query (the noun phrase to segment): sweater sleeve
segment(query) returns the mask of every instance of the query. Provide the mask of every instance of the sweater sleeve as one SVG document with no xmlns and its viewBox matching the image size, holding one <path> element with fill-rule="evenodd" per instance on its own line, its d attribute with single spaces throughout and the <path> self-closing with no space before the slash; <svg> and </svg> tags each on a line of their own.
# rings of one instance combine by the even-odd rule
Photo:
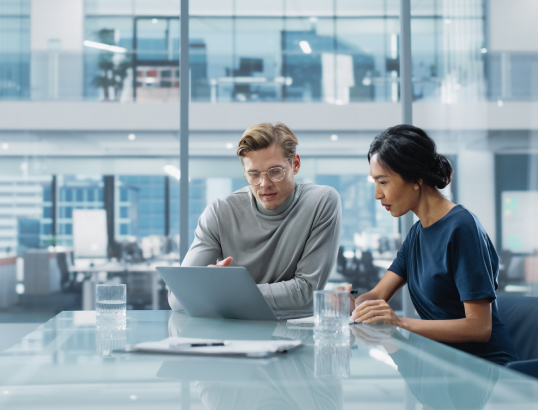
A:
<svg viewBox="0 0 538 410">
<path fill-rule="evenodd" d="M 222 258 L 222 252 L 219 237 L 217 209 L 218 205 L 218 201 L 206 207 L 199 219 L 198 225 L 195 231 L 195 238 L 190 248 L 181 265 L 182 267 L 197 266 L 206 266 L 210 264 L 215 264 L 217 260 Z M 184 310 L 176 297 L 169 290 L 168 295 L 168 300 L 171 307 L 174 311 Z"/>
<path fill-rule="evenodd" d="M 265 298 L 273 309 L 296 309 L 311 306 L 314 290 L 323 289 L 336 260 L 341 230 L 341 224 L 342 214 L 340 197 L 335 190 L 331 189 L 322 198 L 317 209 L 318 214 L 311 227 L 303 227 L 311 231 L 305 244 L 301 259 L 298 262 L 294 278 L 286 281 L 257 285 Z"/>
</svg>

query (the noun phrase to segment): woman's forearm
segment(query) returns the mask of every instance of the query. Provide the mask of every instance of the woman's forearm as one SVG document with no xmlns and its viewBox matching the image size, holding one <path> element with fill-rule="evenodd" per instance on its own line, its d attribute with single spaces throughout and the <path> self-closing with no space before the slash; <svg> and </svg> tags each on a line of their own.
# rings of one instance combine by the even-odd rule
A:
<svg viewBox="0 0 538 410">
<path fill-rule="evenodd" d="M 467 318 L 448 320 L 427 320 L 404 318 L 400 318 L 399 327 L 428 338 L 441 342 L 452 343 L 475 342 L 485 343 L 490 339 L 492 330 L 491 325 L 477 318 Z"/>
<path fill-rule="evenodd" d="M 370 291 L 359 296 L 355 299 L 355 306 L 359 305 L 363 302 L 367 300 L 375 300 L 380 299 L 379 295 L 376 293 L 375 288 Z"/>
</svg>

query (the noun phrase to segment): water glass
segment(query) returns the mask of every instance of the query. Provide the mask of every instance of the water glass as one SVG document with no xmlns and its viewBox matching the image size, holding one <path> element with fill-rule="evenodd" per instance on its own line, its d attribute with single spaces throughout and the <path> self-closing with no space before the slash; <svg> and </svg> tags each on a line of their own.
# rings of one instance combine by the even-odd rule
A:
<svg viewBox="0 0 538 410">
<path fill-rule="evenodd" d="M 315 349 L 314 374 L 315 378 L 328 379 L 338 379 L 350 377 L 350 364 L 351 350 L 349 342 L 345 343 L 335 343 L 315 342 Z"/>
<path fill-rule="evenodd" d="M 314 340 L 319 341 L 349 342 L 349 337 L 350 333 L 349 329 L 350 305 L 350 295 L 348 291 L 314 291 Z"/>
<path fill-rule="evenodd" d="M 96 309 L 97 329 L 107 329 L 111 330 L 115 329 L 120 330 L 126 328 L 126 285 L 108 284 L 104 284 L 96 286 Z"/>
</svg>

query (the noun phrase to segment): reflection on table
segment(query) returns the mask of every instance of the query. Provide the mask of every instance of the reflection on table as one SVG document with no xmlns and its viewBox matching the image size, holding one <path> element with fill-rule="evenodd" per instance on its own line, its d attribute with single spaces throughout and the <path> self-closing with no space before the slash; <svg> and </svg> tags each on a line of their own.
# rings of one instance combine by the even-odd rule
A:
<svg viewBox="0 0 538 410">
<path fill-rule="evenodd" d="M 117 408 L 246 409 L 259 408 L 268 409 L 421 408 L 450 409 L 511 408 L 532 409 L 538 406 L 538 381 L 432 341 L 385 326 L 355 325 L 347 352 L 338 352 L 338 374 L 327 375 L 317 364 L 331 352 L 314 343 L 312 329 L 291 328 L 284 322 L 265 322 L 216 319 L 193 319 L 184 314 L 167 311 L 128 311 L 126 335 L 96 331 L 95 312 L 63 312 L 26 337 L 18 344 L 0 354 L 0 409 Z M 111 355 L 110 347 L 164 339 L 170 336 L 185 336 L 207 338 L 267 339 L 300 339 L 304 347 L 269 359 L 184 357 L 171 355 L 127 354 Z"/>
</svg>

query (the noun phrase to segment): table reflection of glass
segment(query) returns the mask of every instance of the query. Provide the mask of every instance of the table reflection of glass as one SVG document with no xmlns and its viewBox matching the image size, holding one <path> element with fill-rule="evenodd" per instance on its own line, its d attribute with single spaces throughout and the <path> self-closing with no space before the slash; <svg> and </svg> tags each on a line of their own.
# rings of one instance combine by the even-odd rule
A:
<svg viewBox="0 0 538 410">
<path fill-rule="evenodd" d="M 340 379 L 349 377 L 350 371 L 350 360 L 351 352 L 349 343 L 333 343 L 315 342 L 315 362 L 314 373 L 316 378 L 321 379 Z"/>
<path fill-rule="evenodd" d="M 126 329 L 100 328 L 96 332 L 96 351 L 98 356 L 106 358 L 121 357 L 125 356 L 124 350 L 126 346 L 127 337 Z"/>
<path fill-rule="evenodd" d="M 416 335 L 404 335 L 398 330 L 375 327 L 368 333 L 356 333 L 349 352 L 349 378 L 320 378 L 316 368 L 316 349 L 312 330 L 289 329 L 284 322 L 259 322 L 193 319 L 184 314 L 165 311 L 127 311 L 127 328 L 124 335 L 130 344 L 161 340 L 171 335 L 216 338 L 234 336 L 244 339 L 301 339 L 303 348 L 268 359 L 182 357 L 171 355 L 129 354 L 111 359 L 107 356 L 111 346 L 123 344 L 123 335 L 97 333 L 95 312 L 63 312 L 27 336 L 12 348 L 0 353 L 0 406 L 1 410 L 102 408 L 129 409 L 137 408 L 214 409 L 313 409 L 374 408 L 401 409 L 407 408 L 492 409 L 538 409 L 538 381 Z M 351 329 L 365 330 L 366 325 L 354 325 Z M 342 354 L 342 367 L 336 367 L 345 370 L 346 363 Z"/>
</svg>

